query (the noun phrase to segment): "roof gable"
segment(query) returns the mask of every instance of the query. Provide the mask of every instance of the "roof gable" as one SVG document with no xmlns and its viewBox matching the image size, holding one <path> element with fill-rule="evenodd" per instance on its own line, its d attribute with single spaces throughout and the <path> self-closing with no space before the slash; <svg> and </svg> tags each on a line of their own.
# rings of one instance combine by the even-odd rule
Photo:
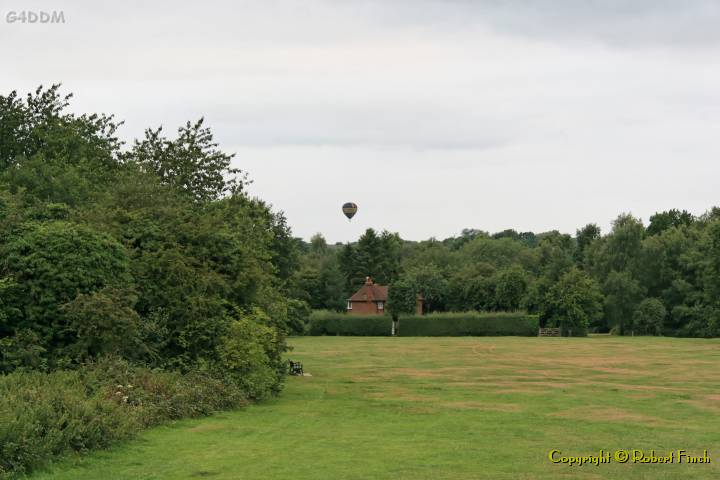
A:
<svg viewBox="0 0 720 480">
<path fill-rule="evenodd" d="M 348 299 L 353 302 L 380 302 L 378 301 L 386 302 L 388 294 L 388 286 L 374 284 L 371 278 L 367 277 L 365 284 L 354 294 Z"/>
</svg>

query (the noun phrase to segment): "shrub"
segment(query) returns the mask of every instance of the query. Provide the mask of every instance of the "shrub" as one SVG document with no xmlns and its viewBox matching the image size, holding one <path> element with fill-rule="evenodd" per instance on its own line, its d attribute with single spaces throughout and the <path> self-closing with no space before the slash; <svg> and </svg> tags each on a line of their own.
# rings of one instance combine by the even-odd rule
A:
<svg viewBox="0 0 720 480">
<path fill-rule="evenodd" d="M 693 337 L 710 338 L 720 336 L 720 309 L 701 305 L 687 306 L 681 305 L 672 309 L 672 316 L 677 324 L 683 325 L 674 332 L 669 332 L 681 337 Z"/>
<path fill-rule="evenodd" d="M 416 315 L 400 316 L 399 336 L 537 336 L 539 322 L 537 316 L 519 312 L 493 312 L 489 313 L 471 312 L 456 312 L 452 313 L 436 313 L 425 315 Z M 387 315 L 376 315 L 366 316 L 339 314 L 334 312 L 316 311 L 311 316 L 310 335 L 346 335 L 369 336 L 389 336 L 391 332 L 391 317 Z"/>
<path fill-rule="evenodd" d="M 206 415 L 220 410 L 238 407 L 246 403 L 246 393 L 239 384 L 226 382 L 201 371 L 184 373 L 152 370 L 132 366 L 124 361 L 105 359 L 74 371 L 57 371 L 50 373 L 19 371 L 0 377 L 0 480 L 28 472 L 56 457 L 71 452 L 85 452 L 92 449 L 103 448 L 121 439 L 128 438 L 144 427 L 155 425 L 174 419 Z"/>
<path fill-rule="evenodd" d="M 45 350 L 40 344 L 40 340 L 37 334 L 33 331 L 29 329 L 23 329 L 10 336 L 4 338 L 0 338 L 0 373 L 9 372 L 18 369 L 45 370 L 47 366 L 46 362 L 43 356 Z"/>
<path fill-rule="evenodd" d="M 288 317 L 288 330 L 293 334 L 303 335 L 308 326 L 311 312 L 311 308 L 306 301 L 294 299 L 290 299 L 287 301 Z"/>
<path fill-rule="evenodd" d="M 88 295 L 107 287 L 126 288 L 132 283 L 127 252 L 121 244 L 109 236 L 90 227 L 63 221 L 25 225 L 18 234 L 0 247 L 4 260 L 1 270 L 5 281 L 3 287 L 2 309 L 5 317 L 5 329 L 12 331 L 31 329 L 39 336 L 40 345 L 44 347 L 53 365 L 64 364 L 66 352 L 78 338 L 77 332 L 73 331 L 63 306 L 75 300 L 78 295 Z M 86 330 L 85 334 L 97 333 Z"/>
<path fill-rule="evenodd" d="M 281 372 L 277 364 L 281 361 L 281 351 L 276 348 L 278 344 L 278 331 L 261 323 L 268 318 L 260 309 L 254 309 L 251 314 L 232 321 L 226 335 L 222 338 L 218 347 L 219 369 L 231 379 L 239 383 L 251 398 L 258 399 L 268 396 L 272 392 L 278 390 L 282 382 L 284 365 Z"/>
<path fill-rule="evenodd" d="M 647 298 L 641 302 L 635 310 L 633 316 L 633 331 L 638 334 L 659 335 L 662 333 L 664 321 L 667 315 L 667 312 L 663 304 L 659 299 L 653 298 Z"/>
</svg>

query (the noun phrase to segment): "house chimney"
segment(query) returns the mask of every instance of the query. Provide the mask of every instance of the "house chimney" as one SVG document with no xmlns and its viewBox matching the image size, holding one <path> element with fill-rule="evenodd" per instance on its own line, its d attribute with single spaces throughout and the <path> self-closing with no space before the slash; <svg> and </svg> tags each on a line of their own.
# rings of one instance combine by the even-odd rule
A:
<svg viewBox="0 0 720 480">
<path fill-rule="evenodd" d="M 373 282 L 371 277 L 369 276 L 366 277 L 365 285 L 373 285 Z"/>
</svg>

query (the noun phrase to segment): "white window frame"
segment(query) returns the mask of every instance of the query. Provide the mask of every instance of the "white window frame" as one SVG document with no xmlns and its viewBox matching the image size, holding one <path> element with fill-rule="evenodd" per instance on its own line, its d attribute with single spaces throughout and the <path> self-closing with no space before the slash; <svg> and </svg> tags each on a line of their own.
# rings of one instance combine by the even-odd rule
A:
<svg viewBox="0 0 720 480">
<path fill-rule="evenodd" d="M 384 303 L 383 301 L 379 301 L 378 304 L 378 310 L 383 310 L 384 312 Z"/>
<path fill-rule="evenodd" d="M 347 302 L 347 306 L 346 310 L 352 310 L 352 301 L 348 300 Z"/>
</svg>

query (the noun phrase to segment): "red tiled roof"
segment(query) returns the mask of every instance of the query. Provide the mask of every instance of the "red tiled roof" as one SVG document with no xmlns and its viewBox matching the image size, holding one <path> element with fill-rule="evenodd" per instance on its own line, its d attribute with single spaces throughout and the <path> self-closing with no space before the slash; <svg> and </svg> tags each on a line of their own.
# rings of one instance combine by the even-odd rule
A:
<svg viewBox="0 0 720 480">
<path fill-rule="evenodd" d="M 370 278 L 366 282 L 349 300 L 355 302 L 374 302 L 381 301 L 386 302 L 388 294 L 388 286 L 373 284 Z"/>
</svg>

